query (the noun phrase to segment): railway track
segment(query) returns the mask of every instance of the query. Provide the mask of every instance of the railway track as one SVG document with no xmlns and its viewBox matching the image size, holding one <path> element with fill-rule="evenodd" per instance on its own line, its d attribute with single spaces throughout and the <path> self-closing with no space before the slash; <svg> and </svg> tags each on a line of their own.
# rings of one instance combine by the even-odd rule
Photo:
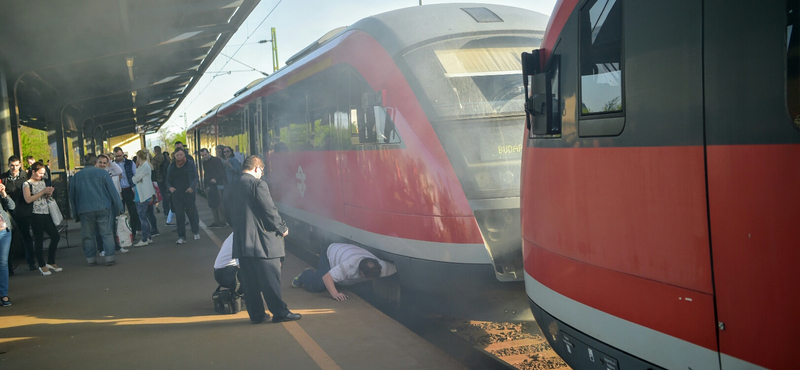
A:
<svg viewBox="0 0 800 370">
<path fill-rule="evenodd" d="M 486 352 L 500 360 L 517 369 L 526 370 L 538 370 L 543 369 L 554 370 L 566 370 L 571 369 L 555 352 L 546 340 L 535 322 L 514 323 L 506 322 L 493 322 L 458 320 L 449 319 L 447 324 L 452 332 L 462 339 L 479 349 Z"/>
</svg>

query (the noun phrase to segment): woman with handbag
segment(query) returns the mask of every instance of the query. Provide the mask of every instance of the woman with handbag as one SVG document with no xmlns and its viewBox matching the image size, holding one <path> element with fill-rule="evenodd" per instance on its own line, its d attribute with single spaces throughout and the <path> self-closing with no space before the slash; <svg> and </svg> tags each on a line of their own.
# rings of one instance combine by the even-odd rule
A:
<svg viewBox="0 0 800 370">
<path fill-rule="evenodd" d="M 46 186 L 44 181 L 44 177 L 46 170 L 43 163 L 39 162 L 35 162 L 31 167 L 29 171 L 29 180 L 23 184 L 23 195 L 25 202 L 33 204 L 33 213 L 30 217 L 30 223 L 33 230 L 35 255 L 39 266 L 40 273 L 44 276 L 51 275 L 51 271 L 58 272 L 64 270 L 58 266 L 55 261 L 57 247 L 60 239 L 60 236 L 51 216 L 49 203 L 55 188 Z M 43 255 L 43 235 L 46 231 L 50 239 L 47 262 L 45 262 Z"/>
<path fill-rule="evenodd" d="M 152 203 L 152 198 L 157 196 L 152 179 L 152 169 L 149 159 L 149 151 L 140 149 L 137 153 L 138 169 L 132 180 L 135 186 L 135 200 L 140 221 L 142 232 L 142 237 L 140 241 L 132 246 L 136 247 L 140 247 L 152 244 L 152 236 L 158 234 L 157 224 Z"/>
</svg>

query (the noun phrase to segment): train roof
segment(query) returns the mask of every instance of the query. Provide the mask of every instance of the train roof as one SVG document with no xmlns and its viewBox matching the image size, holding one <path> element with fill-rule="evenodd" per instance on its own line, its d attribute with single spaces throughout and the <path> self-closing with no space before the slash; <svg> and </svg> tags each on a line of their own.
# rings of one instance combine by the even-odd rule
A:
<svg viewBox="0 0 800 370">
<path fill-rule="evenodd" d="M 476 33 L 518 31 L 525 32 L 536 31 L 544 33 L 549 17 L 541 13 L 514 7 L 500 5 L 473 3 L 451 3 L 449 4 L 436 4 L 412 7 L 390 11 L 365 18 L 353 24 L 347 30 L 360 30 L 370 35 L 383 45 L 387 52 L 394 57 L 405 50 L 435 39 L 460 34 L 453 30 L 470 30 L 470 32 L 460 32 L 466 34 Z"/>
<path fill-rule="evenodd" d="M 543 34 L 549 19 L 547 15 L 524 9 L 501 5 L 474 3 L 449 3 L 418 6 L 394 10 L 364 18 L 348 27 L 341 27 L 330 31 L 320 38 L 288 59 L 286 65 L 256 85 L 251 84 L 237 92 L 235 96 L 217 108 L 222 109 L 247 96 L 246 92 L 258 90 L 257 86 L 261 86 L 279 78 L 295 66 L 302 65 L 302 61 L 313 55 L 314 51 L 352 31 L 360 31 L 368 34 L 380 43 L 393 58 L 403 52 L 435 40 L 461 35 L 468 35 L 478 33 L 503 33 L 514 32 Z M 209 112 L 207 116 L 198 118 L 189 129 L 201 126 L 213 115 Z M 453 30 L 465 30 L 459 32 Z"/>
</svg>

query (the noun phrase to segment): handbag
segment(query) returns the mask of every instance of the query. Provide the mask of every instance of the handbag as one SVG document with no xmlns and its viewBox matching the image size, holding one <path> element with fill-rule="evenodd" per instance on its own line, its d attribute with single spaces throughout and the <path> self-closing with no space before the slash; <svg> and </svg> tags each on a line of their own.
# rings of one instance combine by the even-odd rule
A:
<svg viewBox="0 0 800 370">
<path fill-rule="evenodd" d="M 127 214 L 122 214 L 117 217 L 117 224 L 116 233 L 117 243 L 122 247 L 127 247 L 132 245 L 133 236 L 131 230 L 131 226 L 129 222 L 129 218 Z"/>
<path fill-rule="evenodd" d="M 151 199 L 148 203 L 150 205 L 155 205 L 163 200 L 160 190 L 156 182 L 152 182 L 156 193 Z"/>
<path fill-rule="evenodd" d="M 241 296 L 235 292 L 228 289 L 223 289 L 219 285 L 215 292 L 212 293 L 212 299 L 214 303 L 214 308 L 217 313 L 224 314 L 235 314 L 241 311 Z"/>
<path fill-rule="evenodd" d="M 56 202 L 52 199 L 48 199 L 47 202 L 48 210 L 53 222 L 56 226 L 60 225 L 64 219 L 62 214 Z"/>
</svg>

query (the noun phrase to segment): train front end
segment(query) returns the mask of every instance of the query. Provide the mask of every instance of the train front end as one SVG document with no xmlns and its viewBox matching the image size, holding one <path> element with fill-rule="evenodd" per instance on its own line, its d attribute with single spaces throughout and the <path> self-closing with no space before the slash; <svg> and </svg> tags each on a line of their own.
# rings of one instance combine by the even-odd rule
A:
<svg viewBox="0 0 800 370">
<path fill-rule="evenodd" d="M 540 14 L 524 11 L 525 17 L 517 9 L 494 6 L 457 7 L 457 15 L 449 15 L 448 21 L 454 18 L 466 18 L 475 26 L 451 27 L 459 31 L 445 36 L 429 37 L 395 54 L 394 59 L 414 93 L 457 178 L 462 191 L 478 229 L 488 259 L 466 264 L 440 263 L 417 261 L 416 266 L 430 266 L 440 272 L 441 286 L 458 287 L 449 291 L 429 288 L 422 278 L 407 283 L 422 297 L 414 301 L 429 305 L 431 309 L 457 317 L 483 318 L 493 320 L 532 320 L 524 293 L 520 229 L 519 197 L 520 170 L 524 124 L 524 91 L 519 77 L 520 53 L 539 46 L 547 18 Z M 531 25 L 530 16 L 536 20 Z"/>
</svg>

